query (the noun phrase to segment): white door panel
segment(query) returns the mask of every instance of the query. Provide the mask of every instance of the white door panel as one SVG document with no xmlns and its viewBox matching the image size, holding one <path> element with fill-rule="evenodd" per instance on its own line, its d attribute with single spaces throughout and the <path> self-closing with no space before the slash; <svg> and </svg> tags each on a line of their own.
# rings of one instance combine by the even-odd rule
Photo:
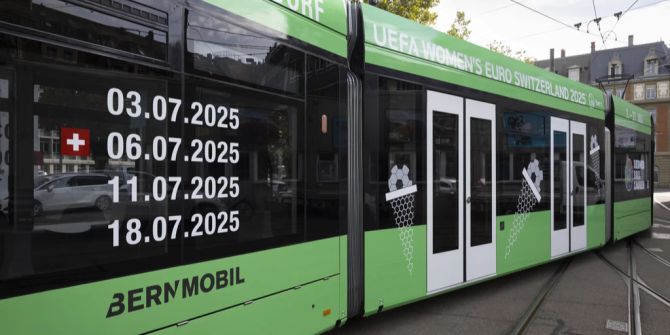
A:
<svg viewBox="0 0 670 335">
<path fill-rule="evenodd" d="M 466 230 L 466 280 L 469 281 L 496 274 L 496 226 L 495 222 L 496 212 L 496 149 L 495 140 L 496 136 L 495 105 L 467 99 L 466 104 L 466 165 L 465 171 L 466 196 Z"/>
<path fill-rule="evenodd" d="M 586 152 L 586 127 L 584 123 L 552 117 L 551 122 L 551 220 L 552 224 L 551 243 L 552 258 L 559 257 L 572 252 L 585 249 L 587 241 L 587 224 L 586 215 L 587 193 Z"/>
<path fill-rule="evenodd" d="M 427 250 L 427 292 L 432 293 L 459 284 L 463 282 L 463 231 L 462 227 L 463 217 L 462 209 L 463 205 L 463 170 L 462 166 L 463 158 L 462 144 L 463 124 L 463 98 L 436 92 L 428 91 L 427 96 Z M 453 207 L 457 208 L 449 217 L 440 214 L 446 207 Z M 445 167 L 450 164 L 452 170 L 455 165 L 458 172 L 452 177 Z M 450 141 L 455 141 L 455 156 L 454 147 L 444 144 Z M 448 122 L 456 123 L 455 127 L 448 127 Z M 457 159 L 456 163 L 451 165 L 453 159 Z M 444 152 L 451 148 L 451 152 Z M 453 233 L 454 227 L 457 232 Z"/>
</svg>

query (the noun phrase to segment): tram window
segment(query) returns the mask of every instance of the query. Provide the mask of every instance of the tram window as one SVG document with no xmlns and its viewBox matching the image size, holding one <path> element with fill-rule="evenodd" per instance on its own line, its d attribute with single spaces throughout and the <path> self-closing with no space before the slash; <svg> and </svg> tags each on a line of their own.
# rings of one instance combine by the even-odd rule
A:
<svg viewBox="0 0 670 335">
<path fill-rule="evenodd" d="M 214 106 L 223 107 L 230 114 L 233 110 L 239 121 L 239 126 L 222 128 L 197 126 L 192 119 L 185 127 L 185 141 L 202 138 L 236 144 L 239 157 L 225 164 L 189 161 L 188 166 L 188 178 L 234 178 L 239 189 L 233 197 L 192 199 L 187 205 L 188 211 L 194 215 L 235 211 L 239 222 L 232 233 L 187 240 L 185 246 L 185 261 L 209 259 L 338 235 L 341 224 L 346 217 L 346 111 L 340 107 L 340 67 L 316 57 L 308 56 L 307 98 L 305 103 L 295 99 L 227 85 L 201 78 L 187 78 L 187 101 L 205 101 Z M 329 125 L 325 134 L 321 132 L 321 118 L 326 114 Z M 186 228 L 191 230 L 197 222 L 187 223 Z"/>
<path fill-rule="evenodd" d="M 651 136 L 637 131 L 620 126 L 616 126 L 615 130 L 614 167 L 614 197 L 615 201 L 620 201 L 646 197 L 651 196 L 651 176 L 652 168 L 650 160 L 651 146 Z"/>
<path fill-rule="evenodd" d="M 422 103 L 424 92 L 421 86 L 407 82 L 379 77 L 372 77 L 366 85 L 373 86 L 379 90 L 369 91 L 373 87 L 368 87 L 369 94 L 378 94 L 378 98 L 366 99 L 366 114 L 371 113 L 365 118 L 375 125 L 366 132 L 368 147 L 367 169 L 369 173 L 366 193 L 370 195 L 370 199 L 377 199 L 371 202 L 366 201 L 366 216 L 376 216 L 375 220 L 365 220 L 366 229 L 381 229 L 397 227 L 391 205 L 385 199 L 385 194 L 391 191 L 389 183 L 391 172 L 394 168 L 402 170 L 405 166 L 408 179 L 421 190 L 425 185 L 425 108 Z M 414 224 L 423 224 L 425 215 L 423 192 L 416 192 L 414 207 Z M 398 181 L 396 187 L 405 186 Z"/>
<path fill-rule="evenodd" d="M 235 115 L 237 127 L 226 121 L 226 128 L 208 127 L 195 122 L 193 117 L 185 127 L 184 139 L 186 143 L 199 139 L 204 139 L 235 146 L 236 157 L 225 155 L 226 164 L 214 159 L 210 163 L 204 155 L 201 163 L 194 146 L 187 150 L 191 158 L 188 164 L 188 179 L 204 180 L 202 189 L 198 189 L 198 183 L 190 185 L 186 191 L 192 195 L 187 207 L 192 217 L 196 216 L 205 222 L 206 216 L 224 212 L 238 218 L 228 226 L 229 234 L 214 234 L 200 238 L 186 240 L 186 261 L 216 258 L 292 243 L 304 242 L 304 200 L 305 190 L 303 173 L 304 151 L 304 106 L 302 102 L 253 91 L 225 86 L 217 82 L 192 78 L 187 78 L 187 101 L 201 102 L 222 108 L 220 112 Z M 222 195 L 206 195 L 205 185 L 210 178 L 232 181 L 238 186 L 232 194 L 228 187 Z M 186 224 L 187 229 L 193 230 L 199 219 Z M 223 186 L 219 182 L 218 189 Z"/>
<path fill-rule="evenodd" d="M 471 246 L 476 246 L 490 243 L 492 240 L 491 218 L 492 214 L 492 171 L 493 158 L 491 154 L 491 147 L 492 129 L 490 120 L 480 119 L 472 117 L 470 122 L 470 151 L 469 155 L 471 180 L 469 193 L 472 199 L 471 206 Z"/>
<path fill-rule="evenodd" d="M 572 157 L 573 171 L 575 179 L 573 181 L 573 189 L 570 191 L 574 192 L 573 201 L 573 226 L 581 226 L 585 224 L 584 190 L 585 184 L 584 185 L 585 171 L 585 157 L 584 146 L 585 142 L 584 135 L 574 133 L 576 134 L 572 134 Z"/>
<path fill-rule="evenodd" d="M 8 41 L 0 54 L 0 63 L 10 65 L 21 79 L 23 89 L 16 94 L 17 101 L 21 101 L 24 124 L 29 129 L 24 136 L 32 140 L 17 144 L 21 149 L 34 151 L 33 156 L 17 155 L 16 175 L 29 182 L 22 184 L 14 204 L 7 209 L 7 197 L 3 195 L 3 211 L 11 217 L 10 229 L 0 231 L 0 287 L 3 294 L 10 294 L 10 288 L 27 287 L 37 291 L 44 285 L 58 285 L 142 271 L 175 264 L 177 242 L 162 233 L 159 226 L 169 217 L 168 204 L 162 194 L 170 191 L 155 180 L 168 180 L 174 164 L 153 149 L 169 138 L 167 121 L 156 119 L 152 114 L 152 99 L 157 96 L 166 96 L 178 86 L 170 90 L 170 75 L 132 65 L 142 76 L 119 71 L 115 65 L 122 62 L 59 47 L 57 55 L 64 55 L 66 50 L 78 55 L 77 61 L 99 66 L 55 66 L 46 50 L 54 46 L 31 41 L 5 37 Z M 151 178 L 155 187 L 147 191 L 135 177 L 141 174 Z M 18 206 L 31 208 L 30 212 L 15 212 L 10 210 Z M 30 66 L 13 66 L 18 63 L 26 64 L 25 59 L 30 59 Z M 152 233 L 152 225 L 159 228 Z"/>
<path fill-rule="evenodd" d="M 435 112 L 433 116 L 433 166 L 433 240 L 433 253 L 438 253 L 458 249 L 459 243 L 459 217 L 455 213 L 460 212 L 458 207 L 459 201 L 458 187 L 459 179 L 459 138 L 458 115 Z"/>
<path fill-rule="evenodd" d="M 555 130 L 553 133 L 554 151 L 553 156 L 554 178 L 554 207 L 553 211 L 554 219 L 554 230 L 560 230 L 567 227 L 567 211 L 568 207 L 567 186 L 568 182 L 567 167 L 568 158 L 567 153 L 567 149 L 568 145 L 566 132 Z"/>
<path fill-rule="evenodd" d="M 20 0 L 16 1 L 0 1 L 0 19 L 13 23 L 80 40 L 144 56 L 165 60 L 167 51 L 167 35 L 166 31 L 151 28 L 122 18 L 110 15 L 69 2 L 58 0 Z M 77 54 L 72 51 L 45 46 L 46 55 L 53 58 L 57 56 L 56 52 L 62 52 L 61 59 L 68 62 L 74 62 Z M 166 14 L 147 8 L 141 9 L 149 17 L 153 17 L 159 22 L 168 23 Z M 133 3 L 133 7 L 139 8 L 141 6 Z M 130 13 L 123 13 L 124 17 Z"/>
<path fill-rule="evenodd" d="M 527 170 L 534 182 L 539 177 L 529 170 L 536 166 L 542 174 L 542 179 L 539 183 L 539 189 L 542 200 L 533 207 L 531 211 L 549 210 L 550 185 L 550 115 L 546 113 L 541 113 L 529 111 L 511 111 L 507 110 L 502 113 L 498 129 L 502 129 L 498 135 L 499 151 L 497 155 L 498 165 L 497 211 L 499 215 L 515 214 L 517 207 L 517 201 L 524 182 L 523 169 Z"/>
<path fill-rule="evenodd" d="M 304 134 L 307 147 L 305 155 L 306 231 L 308 240 L 323 237 L 336 235 L 339 230 L 340 226 L 346 226 L 346 208 L 347 190 L 346 186 L 347 170 L 347 119 L 346 110 L 341 102 L 340 95 L 340 74 L 339 67 L 332 63 L 309 55 L 307 59 L 306 125 Z M 325 133 L 322 127 L 322 122 L 326 122 Z"/>
<path fill-rule="evenodd" d="M 263 88 L 300 96 L 304 95 L 304 54 L 288 47 L 277 41 L 236 25 L 195 13 L 191 13 L 188 18 L 187 37 L 187 70 L 196 74 L 222 78 L 236 82 L 250 84 Z"/>
</svg>

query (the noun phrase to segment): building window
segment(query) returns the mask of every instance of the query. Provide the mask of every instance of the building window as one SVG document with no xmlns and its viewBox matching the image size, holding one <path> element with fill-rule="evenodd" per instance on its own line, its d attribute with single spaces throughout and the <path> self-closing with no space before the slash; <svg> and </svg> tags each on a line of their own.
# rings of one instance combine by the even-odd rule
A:
<svg viewBox="0 0 670 335">
<path fill-rule="evenodd" d="M 621 62 L 611 62 L 609 65 L 609 74 L 611 77 L 620 76 L 622 73 L 622 66 Z"/>
<path fill-rule="evenodd" d="M 635 84 L 634 87 L 634 100 L 644 100 L 645 94 L 644 89 L 645 91 L 644 84 Z"/>
<path fill-rule="evenodd" d="M 568 69 L 568 75 L 569 79 L 576 81 L 580 81 L 580 68 L 578 67 L 572 67 Z"/>
<path fill-rule="evenodd" d="M 666 81 L 662 82 L 658 82 L 657 85 L 657 97 L 660 98 L 669 98 L 670 96 L 670 81 Z"/>
<path fill-rule="evenodd" d="M 646 99 L 656 99 L 656 85 L 652 85 L 654 84 L 650 85 L 646 85 L 645 94 Z"/>
<path fill-rule="evenodd" d="M 616 95 L 621 98 L 624 99 L 624 88 L 617 88 L 616 91 Z"/>
<path fill-rule="evenodd" d="M 650 76 L 657 75 L 658 73 L 658 61 L 655 57 L 654 59 L 649 59 L 645 61 L 645 68 L 644 70 L 645 76 Z"/>
</svg>

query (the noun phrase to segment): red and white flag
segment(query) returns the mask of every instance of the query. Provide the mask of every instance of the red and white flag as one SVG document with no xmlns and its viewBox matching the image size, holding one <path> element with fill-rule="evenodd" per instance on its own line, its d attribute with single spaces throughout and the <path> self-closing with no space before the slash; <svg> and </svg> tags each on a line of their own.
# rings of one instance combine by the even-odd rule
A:
<svg viewBox="0 0 670 335">
<path fill-rule="evenodd" d="M 87 157 L 90 153 L 90 133 L 89 129 L 71 128 L 61 128 L 61 155 L 78 156 Z"/>
</svg>

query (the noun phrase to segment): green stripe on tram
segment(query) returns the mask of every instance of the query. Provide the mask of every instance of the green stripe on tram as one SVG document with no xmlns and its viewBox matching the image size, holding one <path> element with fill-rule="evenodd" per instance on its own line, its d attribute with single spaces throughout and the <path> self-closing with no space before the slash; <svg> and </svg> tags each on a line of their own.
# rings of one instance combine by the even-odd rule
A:
<svg viewBox="0 0 670 335">
<path fill-rule="evenodd" d="M 614 109 L 615 113 L 615 125 L 622 126 L 646 134 L 651 134 L 651 118 L 650 113 L 646 110 L 630 103 L 618 97 L 613 96 Z"/>
<path fill-rule="evenodd" d="M 614 223 L 615 223 L 613 235 L 615 240 L 619 240 L 651 227 L 652 222 L 651 211 L 651 203 L 652 199 L 649 197 L 617 202 L 614 203 Z"/>
<path fill-rule="evenodd" d="M 366 52 L 366 62 L 376 65 L 498 95 L 520 100 L 602 120 L 604 116 L 604 96 L 600 90 L 571 80 L 478 46 L 452 37 L 433 29 L 391 14 L 372 6 L 363 5 L 365 26 Z"/>
<path fill-rule="evenodd" d="M 214 319 L 234 314 L 238 318 L 235 324 L 220 323 L 218 329 L 225 330 L 243 326 L 255 327 L 258 317 L 273 317 L 265 314 L 244 313 L 246 307 L 245 302 L 256 299 L 252 305 L 260 305 L 259 312 L 269 308 L 283 316 L 295 316 L 306 329 L 323 329 L 324 322 L 332 326 L 347 305 L 340 306 L 341 295 L 338 288 L 340 265 L 340 236 L 327 239 L 231 257 L 176 267 L 81 285 L 0 300 L 0 315 L 13 317 L 4 318 L 2 328 L 4 334 L 104 334 L 141 333 L 187 320 L 230 307 L 237 306 L 211 315 Z M 158 298 L 159 303 L 147 301 L 147 289 L 152 286 L 158 286 L 161 292 Z M 109 317 L 110 310 L 118 314 L 119 308 L 114 295 L 123 294 L 124 313 Z M 311 294 L 311 290 L 293 289 L 302 285 L 307 288 L 315 284 L 319 287 L 319 294 Z M 186 288 L 184 280 L 191 282 L 197 278 L 197 288 Z M 218 279 L 217 272 L 227 271 L 227 282 Z M 137 310 L 129 312 L 131 295 L 139 299 L 132 304 Z M 214 288 L 206 292 L 202 289 L 211 287 L 209 275 L 213 276 L 215 281 Z M 287 299 L 293 303 L 286 303 L 285 293 L 296 290 Z M 176 291 L 173 295 L 168 293 L 167 284 Z M 326 308 L 332 312 L 327 316 L 321 315 Z M 310 301 L 309 309 L 303 304 L 296 303 Z M 184 331 L 189 333 L 189 326 L 183 326 Z M 205 318 L 190 321 L 195 324 Z M 47 307 L 48 311 L 35 313 Z"/>
</svg>

